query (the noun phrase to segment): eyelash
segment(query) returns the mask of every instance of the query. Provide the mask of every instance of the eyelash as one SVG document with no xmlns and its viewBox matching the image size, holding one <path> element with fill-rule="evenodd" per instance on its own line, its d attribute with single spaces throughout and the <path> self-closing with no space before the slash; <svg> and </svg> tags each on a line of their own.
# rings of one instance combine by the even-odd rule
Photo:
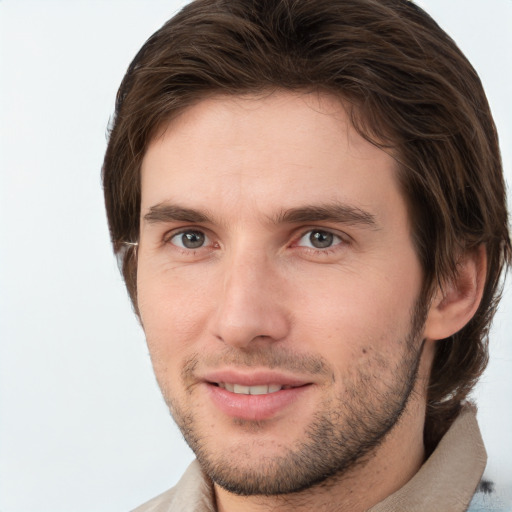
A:
<svg viewBox="0 0 512 512">
<path fill-rule="evenodd" d="M 329 229 L 317 228 L 309 228 L 302 231 L 300 235 L 294 238 L 289 247 L 299 247 L 312 255 L 321 257 L 330 255 L 350 243 L 347 235 L 338 234 Z M 195 248 L 188 248 L 180 246 L 172 242 L 174 238 L 187 233 L 199 233 L 203 235 L 208 242 L 210 238 L 205 230 L 201 228 L 188 227 L 188 228 L 169 232 L 164 235 L 163 242 L 166 245 L 172 245 L 175 250 L 188 257 L 197 256 L 197 253 L 205 249 L 214 250 L 220 247 L 218 242 L 213 243 L 211 246 L 205 245 Z M 309 234 L 317 232 L 332 236 L 335 241 L 333 245 L 323 248 L 308 247 L 303 245 L 298 245 L 300 241 Z"/>
</svg>

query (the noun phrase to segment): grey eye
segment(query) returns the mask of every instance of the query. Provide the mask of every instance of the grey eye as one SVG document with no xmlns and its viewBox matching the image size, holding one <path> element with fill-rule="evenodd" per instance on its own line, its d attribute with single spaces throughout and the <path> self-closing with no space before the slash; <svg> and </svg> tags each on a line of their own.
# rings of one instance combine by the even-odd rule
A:
<svg viewBox="0 0 512 512">
<path fill-rule="evenodd" d="M 170 241 L 172 244 L 182 248 L 189 249 L 195 249 L 200 248 L 204 246 L 208 240 L 207 236 L 201 231 L 190 230 L 184 232 L 178 233 L 171 237 Z"/>
<path fill-rule="evenodd" d="M 340 237 L 328 231 L 320 230 L 311 230 L 304 234 L 299 241 L 297 245 L 304 246 L 317 249 L 321 249 L 328 248 L 334 245 L 338 244 L 342 241 Z"/>
</svg>

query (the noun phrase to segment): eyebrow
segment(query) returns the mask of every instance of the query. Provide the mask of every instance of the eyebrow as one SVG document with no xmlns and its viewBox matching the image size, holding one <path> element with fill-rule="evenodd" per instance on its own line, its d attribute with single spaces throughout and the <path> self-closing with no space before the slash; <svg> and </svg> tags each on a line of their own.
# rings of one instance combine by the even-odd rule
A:
<svg viewBox="0 0 512 512">
<path fill-rule="evenodd" d="M 359 225 L 378 230 L 378 225 L 374 215 L 360 208 L 340 203 L 330 203 L 323 205 L 310 205 L 282 210 L 269 220 L 274 224 L 288 224 L 325 221 L 351 225 Z M 213 223 L 211 216 L 206 212 L 169 203 L 160 203 L 149 208 L 149 212 L 144 215 L 144 221 L 151 224 L 155 223 L 176 222 L 205 223 Z"/>
<path fill-rule="evenodd" d="M 351 225 L 361 225 L 373 229 L 378 229 L 378 225 L 375 216 L 369 212 L 357 207 L 340 203 L 332 203 L 324 205 L 314 205 L 283 210 L 272 221 L 277 224 L 282 223 L 291 223 L 312 222 L 325 221 Z"/>
<path fill-rule="evenodd" d="M 143 218 L 145 222 L 152 223 L 169 222 L 176 221 L 196 223 L 202 223 L 211 222 L 210 218 L 206 213 L 193 209 L 187 208 L 172 204 L 164 203 L 160 203 L 149 208 L 149 212 L 145 214 Z"/>
</svg>

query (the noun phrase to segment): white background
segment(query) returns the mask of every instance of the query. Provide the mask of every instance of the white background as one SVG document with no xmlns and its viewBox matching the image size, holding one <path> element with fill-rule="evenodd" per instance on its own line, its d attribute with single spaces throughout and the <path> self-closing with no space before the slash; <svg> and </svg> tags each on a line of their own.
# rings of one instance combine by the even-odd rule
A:
<svg viewBox="0 0 512 512">
<path fill-rule="evenodd" d="M 142 331 L 135 320 L 111 251 L 104 213 L 100 176 L 109 118 L 113 111 L 116 90 L 130 61 L 144 41 L 185 2 L 146 0 L 59 0 L 0 0 L 0 512 L 111 512 L 128 510 L 173 485 L 192 457 L 171 420 L 154 381 Z M 420 3 L 453 36 L 481 75 L 499 129 L 508 184 L 512 184 L 512 99 L 512 0 L 425 0 Z M 510 281 L 492 333 L 491 364 L 476 392 L 481 426 L 490 457 L 487 475 L 497 480 L 504 499 L 512 501 L 512 343 L 512 289 Z"/>
</svg>

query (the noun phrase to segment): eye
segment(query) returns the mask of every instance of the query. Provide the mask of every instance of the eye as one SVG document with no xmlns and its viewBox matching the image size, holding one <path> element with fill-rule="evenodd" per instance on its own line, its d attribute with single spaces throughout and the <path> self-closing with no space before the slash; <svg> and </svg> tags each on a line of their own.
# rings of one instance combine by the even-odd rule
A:
<svg viewBox="0 0 512 512">
<path fill-rule="evenodd" d="M 298 246 L 303 246 L 315 249 L 326 249 L 339 244 L 342 242 L 342 239 L 338 236 L 331 232 L 317 229 L 315 229 L 307 232 L 301 237 L 297 243 Z"/>
<path fill-rule="evenodd" d="M 187 230 L 175 234 L 169 237 L 168 241 L 172 244 L 178 247 L 185 249 L 197 249 L 202 247 L 206 245 L 210 242 L 209 238 L 203 232 L 195 230 Z"/>
</svg>

